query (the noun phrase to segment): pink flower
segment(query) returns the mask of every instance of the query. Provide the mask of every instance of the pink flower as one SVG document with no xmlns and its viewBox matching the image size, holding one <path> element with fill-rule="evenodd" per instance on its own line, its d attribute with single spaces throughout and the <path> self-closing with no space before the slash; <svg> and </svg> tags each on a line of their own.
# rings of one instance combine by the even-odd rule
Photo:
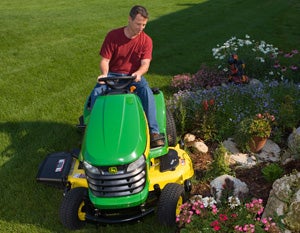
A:
<svg viewBox="0 0 300 233">
<path fill-rule="evenodd" d="M 216 205 L 212 205 L 212 212 L 213 214 L 217 214 L 218 210 Z"/>
<path fill-rule="evenodd" d="M 292 65 L 291 64 L 290 69 L 296 71 L 294 70 L 298 70 L 298 67 L 296 65 Z"/>
<path fill-rule="evenodd" d="M 275 68 L 279 68 L 280 66 L 280 65 L 279 61 L 276 61 L 273 66 Z"/>
<path fill-rule="evenodd" d="M 258 117 L 256 118 L 263 118 L 263 115 L 260 113 L 259 112 L 256 116 Z"/>
<path fill-rule="evenodd" d="M 281 69 L 282 72 L 285 72 L 287 69 L 284 65 Z"/>
<path fill-rule="evenodd" d="M 264 218 L 260 221 L 265 224 L 268 222 L 266 218 Z"/>
<path fill-rule="evenodd" d="M 293 57 L 294 54 L 292 53 L 288 53 L 284 55 L 284 57 L 289 58 Z"/>
</svg>

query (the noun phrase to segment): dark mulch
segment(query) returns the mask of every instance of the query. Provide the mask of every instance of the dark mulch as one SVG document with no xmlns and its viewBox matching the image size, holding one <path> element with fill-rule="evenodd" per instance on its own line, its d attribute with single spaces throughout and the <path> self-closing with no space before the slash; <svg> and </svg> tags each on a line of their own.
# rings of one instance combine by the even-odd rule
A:
<svg viewBox="0 0 300 233">
<path fill-rule="evenodd" d="M 255 198 L 259 198 L 263 199 L 266 205 L 269 195 L 272 188 L 272 183 L 266 181 L 262 173 L 262 168 L 268 164 L 264 163 L 261 163 L 257 165 L 250 168 L 241 168 L 235 169 L 235 176 L 239 179 L 247 184 L 249 189 L 249 196 Z M 191 158 L 193 162 L 195 173 L 196 178 L 200 180 L 204 175 L 208 168 L 208 166 L 212 161 L 212 156 L 208 153 L 203 155 L 199 155 L 191 154 Z M 193 186 L 192 194 L 199 194 L 203 196 L 210 196 L 210 189 L 209 182 L 199 182 Z M 284 169 L 284 174 L 290 174 L 294 170 L 300 171 L 300 160 L 295 160 L 297 161 L 292 161 L 281 167 Z"/>
</svg>

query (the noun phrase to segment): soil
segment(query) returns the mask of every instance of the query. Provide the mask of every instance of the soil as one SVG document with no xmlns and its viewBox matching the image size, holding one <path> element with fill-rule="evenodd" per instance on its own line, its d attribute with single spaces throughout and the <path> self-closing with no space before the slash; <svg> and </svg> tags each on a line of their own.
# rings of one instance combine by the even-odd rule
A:
<svg viewBox="0 0 300 233">
<path fill-rule="evenodd" d="M 262 168 L 268 164 L 266 163 L 260 163 L 250 168 L 242 168 L 234 169 L 233 167 L 235 173 L 235 177 L 246 183 L 249 189 L 249 197 L 263 199 L 265 205 L 266 204 L 269 196 L 269 194 L 272 188 L 272 183 L 266 181 L 262 173 Z M 211 196 L 210 189 L 209 181 L 207 182 L 200 182 L 203 177 L 208 169 L 209 165 L 213 160 L 211 152 L 207 152 L 209 153 L 199 155 L 195 154 L 190 155 L 193 162 L 195 173 L 196 179 L 200 181 L 195 183 L 197 184 L 193 184 L 192 195 L 199 194 L 203 196 Z M 300 172 L 300 160 L 295 160 L 297 161 L 292 161 L 286 164 L 281 166 L 284 170 L 284 174 L 290 174 L 294 169 Z"/>
</svg>

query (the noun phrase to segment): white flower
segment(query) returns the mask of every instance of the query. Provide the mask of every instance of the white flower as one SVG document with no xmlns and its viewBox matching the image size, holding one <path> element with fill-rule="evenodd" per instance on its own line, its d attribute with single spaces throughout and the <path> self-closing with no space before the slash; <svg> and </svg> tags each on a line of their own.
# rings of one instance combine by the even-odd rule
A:
<svg viewBox="0 0 300 233">
<path fill-rule="evenodd" d="M 227 41 L 226 43 L 225 41 L 224 46 L 220 47 L 223 48 L 229 48 L 230 46 L 230 45 Z"/>
<path fill-rule="evenodd" d="M 212 197 L 205 197 L 201 199 L 203 200 L 202 201 L 205 208 L 209 206 L 210 207 L 211 207 L 216 204 L 217 204 L 216 200 Z"/>
<path fill-rule="evenodd" d="M 247 45 L 252 45 L 252 42 L 250 40 L 246 40 L 245 43 Z"/>
<path fill-rule="evenodd" d="M 228 199 L 228 203 L 231 209 L 234 209 L 236 207 L 241 205 L 239 204 L 241 204 L 239 199 L 238 197 L 230 196 Z"/>
</svg>

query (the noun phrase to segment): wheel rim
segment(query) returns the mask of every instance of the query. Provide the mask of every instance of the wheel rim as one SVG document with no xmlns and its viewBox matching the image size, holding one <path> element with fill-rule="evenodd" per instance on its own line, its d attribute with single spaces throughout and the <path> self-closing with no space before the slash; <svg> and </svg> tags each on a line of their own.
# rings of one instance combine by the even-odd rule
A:
<svg viewBox="0 0 300 233">
<path fill-rule="evenodd" d="M 176 209 L 176 215 L 177 217 L 180 213 L 181 209 L 181 205 L 183 204 L 183 200 L 182 196 L 180 196 L 177 202 Z"/>
<path fill-rule="evenodd" d="M 87 213 L 83 212 L 84 202 L 81 202 L 81 203 L 78 209 L 78 216 L 79 220 L 84 221 L 85 221 L 85 218 L 86 214 Z"/>
</svg>

